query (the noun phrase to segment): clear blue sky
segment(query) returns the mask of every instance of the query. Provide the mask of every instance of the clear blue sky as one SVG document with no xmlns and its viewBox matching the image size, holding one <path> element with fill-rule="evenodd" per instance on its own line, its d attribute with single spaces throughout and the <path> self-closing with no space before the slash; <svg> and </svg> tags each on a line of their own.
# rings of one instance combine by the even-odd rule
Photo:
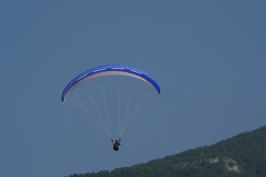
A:
<svg viewBox="0 0 266 177">
<path fill-rule="evenodd" d="M 9 177 L 25 176 L 52 177 L 66 176 L 75 173 L 96 172 L 100 170 L 111 170 L 115 168 L 129 166 L 181 152 L 185 150 L 212 144 L 242 132 L 256 129 L 266 124 L 266 49 L 266 0 L 248 1 L 135 1 L 16 1 L 1 0 L 0 5 L 0 90 L 0 174 Z M 123 144 L 118 152 L 113 151 L 108 138 L 95 124 L 91 119 L 84 119 L 61 103 L 60 98 L 65 85 L 76 75 L 92 67 L 111 63 L 118 63 L 133 66 L 144 70 L 155 77 L 160 84 L 162 92 L 145 112 L 134 119 L 124 135 Z"/>
</svg>

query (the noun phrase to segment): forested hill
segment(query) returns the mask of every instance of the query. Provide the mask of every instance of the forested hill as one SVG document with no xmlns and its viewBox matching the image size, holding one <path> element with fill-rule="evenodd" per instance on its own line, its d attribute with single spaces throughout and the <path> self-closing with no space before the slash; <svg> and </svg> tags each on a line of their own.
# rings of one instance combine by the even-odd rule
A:
<svg viewBox="0 0 266 177">
<path fill-rule="evenodd" d="M 106 171 L 104 170 L 96 173 L 76 174 L 71 175 L 68 177 L 127 177 L 131 176 L 150 177 L 160 176 L 191 177 L 240 177 L 266 177 L 266 125 L 256 130 L 249 132 L 242 133 L 226 140 L 223 140 L 213 145 L 201 147 L 192 150 L 188 150 L 178 154 L 164 157 L 164 158 L 156 160 L 152 160 L 146 163 L 139 164 L 129 167 L 117 168 L 112 171 Z"/>
</svg>

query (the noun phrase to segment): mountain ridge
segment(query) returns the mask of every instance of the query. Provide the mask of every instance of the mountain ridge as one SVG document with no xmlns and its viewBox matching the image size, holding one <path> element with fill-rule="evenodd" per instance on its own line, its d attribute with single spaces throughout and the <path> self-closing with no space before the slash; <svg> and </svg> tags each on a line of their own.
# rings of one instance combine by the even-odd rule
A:
<svg viewBox="0 0 266 177">
<path fill-rule="evenodd" d="M 160 159 L 153 160 L 128 167 L 117 168 L 111 171 L 103 170 L 96 173 L 95 172 L 83 174 L 74 174 L 67 177 L 117 177 L 121 176 L 125 177 L 130 176 L 167 176 L 186 177 L 184 176 L 199 177 L 211 176 L 214 177 L 243 177 L 266 177 L 266 125 L 249 132 L 244 132 L 225 140 L 222 140 L 212 145 L 205 146 L 187 150 L 177 154 L 166 156 Z"/>
</svg>

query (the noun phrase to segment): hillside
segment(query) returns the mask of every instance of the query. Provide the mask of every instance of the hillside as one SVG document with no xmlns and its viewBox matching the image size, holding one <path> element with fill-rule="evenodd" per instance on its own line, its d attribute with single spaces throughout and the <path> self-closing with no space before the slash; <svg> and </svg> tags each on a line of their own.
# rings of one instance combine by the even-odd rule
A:
<svg viewBox="0 0 266 177">
<path fill-rule="evenodd" d="M 213 145 L 201 147 L 192 150 L 188 150 L 178 154 L 167 156 L 161 159 L 153 160 L 146 163 L 139 164 L 129 167 L 117 168 L 112 171 L 104 170 L 97 173 L 74 174 L 67 177 L 124 177 L 134 176 L 149 177 L 159 176 L 192 177 L 219 177 L 266 177 L 266 125 L 256 130 L 249 132 L 245 132 L 226 140 L 223 140 Z"/>
</svg>

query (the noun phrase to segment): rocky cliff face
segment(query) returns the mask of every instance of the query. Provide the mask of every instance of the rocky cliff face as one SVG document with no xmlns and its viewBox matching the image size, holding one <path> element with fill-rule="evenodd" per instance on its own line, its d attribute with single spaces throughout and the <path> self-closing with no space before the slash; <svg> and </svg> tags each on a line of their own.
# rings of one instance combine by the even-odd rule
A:
<svg viewBox="0 0 266 177">
<path fill-rule="evenodd" d="M 222 160 L 223 161 L 225 165 L 227 170 L 229 171 L 238 172 L 236 173 L 240 172 L 238 164 L 236 161 L 230 158 L 226 157 L 221 157 L 220 160 L 217 156 L 217 158 L 213 158 L 207 159 L 205 160 L 208 161 L 210 164 L 219 163 L 221 158 Z"/>
</svg>

